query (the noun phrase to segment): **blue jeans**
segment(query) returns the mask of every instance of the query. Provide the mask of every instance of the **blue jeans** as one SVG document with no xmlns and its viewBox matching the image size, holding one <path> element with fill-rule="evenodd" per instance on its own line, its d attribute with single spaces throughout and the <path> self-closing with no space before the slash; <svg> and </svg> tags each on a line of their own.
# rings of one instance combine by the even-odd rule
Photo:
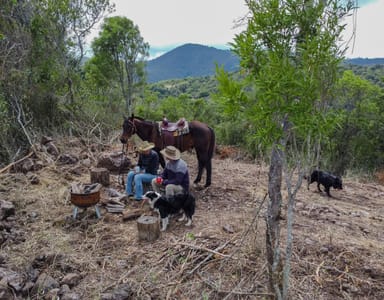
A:
<svg viewBox="0 0 384 300">
<path fill-rule="evenodd" d="M 136 173 L 133 171 L 129 171 L 127 176 L 126 189 L 126 193 L 129 195 L 133 195 L 133 190 L 135 191 L 134 198 L 137 199 L 141 199 L 143 195 L 143 183 L 151 183 L 152 179 L 156 178 L 158 176 L 148 173 Z"/>
</svg>

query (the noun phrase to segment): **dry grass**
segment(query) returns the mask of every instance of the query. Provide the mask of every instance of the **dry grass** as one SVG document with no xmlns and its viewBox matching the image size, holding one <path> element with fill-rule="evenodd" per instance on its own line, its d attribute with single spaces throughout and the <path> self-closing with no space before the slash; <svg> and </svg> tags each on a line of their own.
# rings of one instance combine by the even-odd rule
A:
<svg viewBox="0 0 384 300">
<path fill-rule="evenodd" d="M 101 293 L 122 285 L 128 285 L 136 299 L 265 299 L 267 295 L 267 270 L 265 260 L 265 229 L 263 219 L 266 205 L 265 196 L 267 189 L 268 167 L 249 162 L 217 157 L 213 163 L 213 184 L 208 190 L 194 190 L 197 197 L 197 206 L 193 227 L 188 228 L 172 219 L 168 228 L 156 242 L 144 242 L 137 239 L 136 221 L 123 221 L 121 215 L 108 213 L 101 208 L 102 218 L 98 220 L 92 207 L 81 213 L 79 220 L 73 220 L 71 216 L 73 207 L 70 202 L 68 189 L 72 181 L 89 182 L 89 169 L 83 166 L 80 176 L 72 172 L 73 166 L 52 163 L 36 173 L 40 179 L 40 185 L 31 185 L 23 174 L 2 174 L 0 190 L 2 198 L 13 202 L 16 206 L 17 229 L 24 238 L 20 241 L 3 243 L 1 251 L 10 267 L 23 271 L 39 255 L 51 255 L 55 258 L 46 267 L 46 271 L 59 280 L 70 271 L 80 272 L 82 279 L 73 289 L 84 299 L 99 299 Z M 336 198 L 330 199 L 316 191 L 315 185 L 311 186 L 309 192 L 304 185 L 297 195 L 294 229 L 294 248 L 292 260 L 291 299 L 382 299 L 384 295 L 384 235 L 383 203 L 384 187 L 376 183 L 361 183 L 354 179 L 344 178 L 344 191 L 330 191 Z M 185 152 L 182 157 L 189 163 L 192 180 L 196 173 L 196 157 Z M 123 192 L 117 175 L 111 175 L 111 187 Z M 66 148 L 62 144 L 61 151 L 82 152 L 79 148 Z M 231 149 L 226 155 L 239 155 Z M 283 231 L 286 221 L 282 221 Z M 127 205 L 134 207 L 135 202 Z"/>
</svg>

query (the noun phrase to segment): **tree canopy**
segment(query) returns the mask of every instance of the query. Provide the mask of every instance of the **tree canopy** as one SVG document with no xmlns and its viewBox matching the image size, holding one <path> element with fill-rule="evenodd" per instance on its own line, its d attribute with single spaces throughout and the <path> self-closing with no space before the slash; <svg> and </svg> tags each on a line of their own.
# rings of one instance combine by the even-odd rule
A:
<svg viewBox="0 0 384 300">
<path fill-rule="evenodd" d="M 230 116 L 245 121 L 249 130 L 247 137 L 251 145 L 263 145 L 271 153 L 268 191 L 269 199 L 267 223 L 267 256 L 270 274 L 270 289 L 277 299 L 288 299 L 289 293 L 290 249 L 292 242 L 292 223 L 295 194 L 300 186 L 303 173 L 318 156 L 320 141 L 331 132 L 334 125 L 334 114 L 328 114 L 337 81 L 338 69 L 344 53 L 338 42 L 345 25 L 340 23 L 352 8 L 352 2 L 342 3 L 336 0 L 326 1 L 312 1 L 248 0 L 247 4 L 250 12 L 246 19 L 248 28 L 236 36 L 232 45 L 235 52 L 240 58 L 240 64 L 244 72 L 244 83 L 234 83 L 223 72 L 219 72 L 218 80 L 222 85 L 222 97 L 217 98 L 224 110 L 235 113 Z M 281 189 L 283 172 L 288 193 L 288 221 L 286 254 L 283 268 L 280 256 L 280 219 L 282 199 Z M 292 187 L 292 178 L 293 170 L 298 171 L 299 176 L 296 184 Z M 283 271 L 283 280 L 280 278 Z"/>
<path fill-rule="evenodd" d="M 144 61 L 149 54 L 148 50 L 149 46 L 140 34 L 139 27 L 126 17 L 115 16 L 117 17 L 106 18 L 102 26 L 101 33 L 92 43 L 92 48 L 94 53 L 94 57 L 92 63 L 97 65 L 105 78 L 113 79 L 118 81 L 123 96 L 126 102 L 126 109 L 129 114 L 132 110 L 132 107 L 135 93 L 138 93 L 145 82 Z M 112 66 L 113 70 L 108 68 Z"/>
</svg>

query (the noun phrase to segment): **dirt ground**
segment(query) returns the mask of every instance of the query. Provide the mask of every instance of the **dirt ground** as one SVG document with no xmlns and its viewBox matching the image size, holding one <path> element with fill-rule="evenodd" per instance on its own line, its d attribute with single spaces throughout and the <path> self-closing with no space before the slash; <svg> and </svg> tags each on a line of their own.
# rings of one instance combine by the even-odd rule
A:
<svg viewBox="0 0 384 300">
<path fill-rule="evenodd" d="M 40 157 L 43 167 L 39 170 L 25 174 L 6 172 L 0 175 L 0 199 L 14 204 L 15 212 L 10 221 L 4 220 L 1 227 L 3 234 L 0 252 L 0 266 L 26 275 L 32 265 L 39 274 L 46 273 L 62 285 L 63 279 L 69 273 L 78 275 L 76 282 L 71 283 L 65 299 L 266 299 L 268 294 L 265 246 L 265 224 L 264 219 L 267 203 L 265 199 L 268 180 L 268 167 L 242 158 L 242 154 L 235 150 L 227 152 L 225 156 L 218 154 L 213 159 L 212 186 L 207 189 L 192 189 L 198 201 L 192 227 L 187 227 L 172 218 L 167 230 L 154 242 L 139 241 L 136 219 L 124 221 L 121 214 L 107 212 L 104 206 L 100 206 L 101 218 L 97 218 L 93 207 L 81 212 L 75 221 L 72 217 L 73 207 L 70 201 L 69 186 L 74 182 L 90 182 L 90 168 L 95 165 L 99 152 L 91 152 L 83 145 L 69 142 L 58 145 L 61 153 L 70 153 L 81 158 L 76 164 L 60 164 L 56 161 Z M 318 192 L 314 183 L 308 191 L 305 183 L 300 189 L 297 196 L 293 229 L 294 240 L 291 267 L 290 294 L 292 299 L 384 299 L 384 186 L 376 182 L 346 176 L 343 180 L 344 189 L 340 191 L 330 189 L 334 199 Z M 182 153 L 189 166 L 192 181 L 196 175 L 197 161 L 193 153 Z M 55 299 L 52 293 L 36 293 L 28 296 L 14 293 L 15 299 Z M 110 188 L 123 192 L 118 175 L 110 175 Z M 117 143 L 103 147 L 105 151 L 117 151 L 122 147 Z M 132 201 L 126 203 L 126 210 L 137 208 L 139 203 Z M 282 223 L 282 246 L 285 242 L 286 219 Z M 101 190 L 101 198 L 107 198 L 107 187 Z M 30 183 L 33 176 L 38 178 L 38 183 Z M 36 267 L 37 260 L 45 262 Z"/>
</svg>

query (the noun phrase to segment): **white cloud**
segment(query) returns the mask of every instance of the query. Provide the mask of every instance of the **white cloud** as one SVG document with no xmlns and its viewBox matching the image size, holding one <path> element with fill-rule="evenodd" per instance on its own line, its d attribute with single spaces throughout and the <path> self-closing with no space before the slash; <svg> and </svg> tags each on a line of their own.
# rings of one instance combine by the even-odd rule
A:
<svg viewBox="0 0 384 300">
<path fill-rule="evenodd" d="M 347 57 L 378 58 L 384 58 L 384 37 L 381 33 L 382 28 L 384 28 L 384 0 L 379 0 L 372 3 L 367 4 L 357 10 L 357 13 L 354 20 L 353 17 L 348 18 L 348 25 L 345 31 L 345 40 L 351 39 L 354 27 L 353 24 L 355 21 L 355 41 L 351 40 L 349 44 L 349 48 L 346 54 Z"/>
<path fill-rule="evenodd" d="M 247 9 L 243 0 L 145 0 L 132 1 L 122 0 L 114 0 L 116 7 L 116 11 L 115 15 L 122 15 L 132 20 L 139 28 L 141 34 L 146 42 L 153 46 L 160 46 L 176 44 L 193 43 L 197 43 L 206 45 L 219 44 L 226 44 L 233 41 L 233 36 L 241 30 L 234 28 L 235 20 L 245 15 Z"/>
<path fill-rule="evenodd" d="M 235 34 L 240 32 L 242 28 L 234 28 L 235 22 L 246 14 L 247 8 L 244 0 L 128 0 L 112 0 L 116 5 L 116 11 L 113 15 L 125 16 L 139 26 L 140 32 L 146 42 L 150 44 L 151 48 L 161 48 L 165 46 L 175 46 L 187 43 L 197 43 L 205 45 L 226 45 L 233 41 Z M 358 9 L 355 21 L 356 25 L 356 34 L 355 41 L 350 41 L 346 57 L 384 57 L 384 36 L 380 33 L 384 25 L 384 0 L 361 0 L 360 3 L 365 2 L 363 7 Z M 353 18 L 351 17 L 346 20 L 348 24 L 344 34 L 346 40 L 351 39 L 353 26 Z M 94 32 L 90 38 L 90 40 L 98 34 Z"/>
</svg>

